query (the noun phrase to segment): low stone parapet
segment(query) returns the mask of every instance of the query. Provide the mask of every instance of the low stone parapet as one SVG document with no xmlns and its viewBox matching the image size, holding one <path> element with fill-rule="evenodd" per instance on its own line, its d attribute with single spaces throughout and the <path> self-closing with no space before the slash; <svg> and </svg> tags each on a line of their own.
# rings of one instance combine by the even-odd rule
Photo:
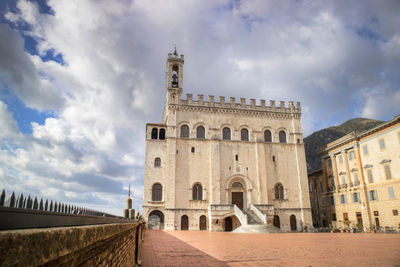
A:
<svg viewBox="0 0 400 267">
<path fill-rule="evenodd" d="M 134 222 L 130 223 L 124 223 L 71 227 L 52 228 L 0 231 L 0 264 L 3 266 L 34 266 L 41 265 L 56 266 L 60 265 L 67 266 L 75 266 L 79 265 L 90 266 L 134 266 L 140 262 L 140 253 L 142 238 L 144 227 L 144 223 L 140 222 Z"/>
</svg>

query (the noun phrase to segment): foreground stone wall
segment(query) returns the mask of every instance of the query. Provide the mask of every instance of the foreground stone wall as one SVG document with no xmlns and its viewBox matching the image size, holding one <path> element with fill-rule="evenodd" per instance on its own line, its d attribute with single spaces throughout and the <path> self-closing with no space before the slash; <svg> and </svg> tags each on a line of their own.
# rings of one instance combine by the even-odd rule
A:
<svg viewBox="0 0 400 267">
<path fill-rule="evenodd" d="M 135 263 L 140 263 L 140 253 L 142 238 L 143 224 L 139 222 L 99 225 L 73 227 L 51 228 L 22 230 L 0 231 L 0 266 L 32 266 L 41 265 L 56 266 L 60 265 L 67 266 L 75 266 L 79 265 L 94 266 L 135 266 Z"/>
</svg>

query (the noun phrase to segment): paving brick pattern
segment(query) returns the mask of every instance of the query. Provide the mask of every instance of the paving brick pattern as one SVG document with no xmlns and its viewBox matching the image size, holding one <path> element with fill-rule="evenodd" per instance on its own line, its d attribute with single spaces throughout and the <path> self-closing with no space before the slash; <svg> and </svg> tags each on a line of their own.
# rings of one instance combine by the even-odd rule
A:
<svg viewBox="0 0 400 267">
<path fill-rule="evenodd" d="M 239 234 L 223 232 L 189 231 L 166 231 L 150 230 L 145 233 L 145 240 L 142 253 L 142 266 L 394 266 L 400 266 L 400 234 L 385 234 L 315 233 L 254 234 Z"/>
</svg>

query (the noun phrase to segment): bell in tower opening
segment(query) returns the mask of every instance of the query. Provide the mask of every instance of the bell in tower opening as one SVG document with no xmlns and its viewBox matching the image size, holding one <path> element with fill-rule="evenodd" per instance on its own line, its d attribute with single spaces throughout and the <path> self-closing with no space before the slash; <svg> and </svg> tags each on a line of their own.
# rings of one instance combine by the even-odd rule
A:
<svg viewBox="0 0 400 267">
<path fill-rule="evenodd" d="M 172 87 L 177 88 L 178 86 L 178 71 L 179 69 L 177 65 L 174 65 L 172 71 L 172 81 L 171 83 Z"/>
<path fill-rule="evenodd" d="M 172 87 L 176 88 L 177 86 L 178 88 L 178 77 L 176 73 L 175 72 L 172 76 Z"/>
</svg>

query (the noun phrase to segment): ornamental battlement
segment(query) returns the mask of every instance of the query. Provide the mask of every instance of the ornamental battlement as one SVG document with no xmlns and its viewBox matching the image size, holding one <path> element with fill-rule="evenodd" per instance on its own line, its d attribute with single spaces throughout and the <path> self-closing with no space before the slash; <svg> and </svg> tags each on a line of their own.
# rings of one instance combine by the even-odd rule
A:
<svg viewBox="0 0 400 267">
<path fill-rule="evenodd" d="M 245 98 L 238 98 L 240 99 L 239 103 L 236 99 L 236 97 L 230 97 L 228 98 L 220 95 L 216 101 L 215 96 L 211 95 L 208 96 L 208 101 L 205 102 L 204 95 L 197 95 L 197 100 L 193 99 L 193 94 L 186 94 L 186 99 L 180 99 L 178 104 L 182 106 L 201 107 L 211 107 L 228 109 L 245 110 L 264 111 L 273 112 L 296 113 L 300 113 L 301 109 L 300 102 L 296 102 L 295 105 L 293 101 L 289 101 L 287 106 L 285 101 L 279 101 L 278 105 L 275 100 L 269 100 L 269 105 L 267 105 L 266 101 L 261 99 L 257 104 L 255 99 L 250 99 L 249 104 Z"/>
</svg>

